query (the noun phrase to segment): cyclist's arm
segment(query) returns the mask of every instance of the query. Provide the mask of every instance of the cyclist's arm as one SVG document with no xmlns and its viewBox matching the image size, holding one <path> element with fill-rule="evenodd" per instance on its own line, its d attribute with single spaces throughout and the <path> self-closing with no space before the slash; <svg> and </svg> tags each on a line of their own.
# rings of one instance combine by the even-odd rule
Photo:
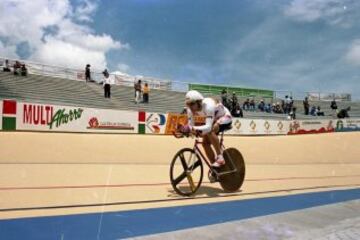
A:
<svg viewBox="0 0 360 240">
<path fill-rule="evenodd" d="M 194 130 L 199 131 L 200 131 L 205 134 L 211 132 L 213 123 L 213 116 L 207 116 L 206 119 L 206 121 L 204 125 L 198 126 L 194 126 L 192 125 Z"/>
</svg>

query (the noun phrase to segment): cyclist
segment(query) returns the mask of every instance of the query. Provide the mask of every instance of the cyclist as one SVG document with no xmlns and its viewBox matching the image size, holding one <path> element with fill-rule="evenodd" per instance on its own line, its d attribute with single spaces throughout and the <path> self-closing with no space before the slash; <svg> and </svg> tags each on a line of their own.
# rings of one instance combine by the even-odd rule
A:
<svg viewBox="0 0 360 240">
<path fill-rule="evenodd" d="M 218 101 L 211 98 L 204 98 L 200 92 L 192 90 L 186 94 L 186 98 L 185 102 L 189 121 L 188 125 L 181 126 L 180 130 L 183 134 L 187 134 L 192 133 L 201 135 L 203 139 L 203 146 L 205 150 L 207 156 L 209 160 L 213 163 L 212 166 L 215 167 L 220 167 L 225 164 L 225 162 L 219 140 L 218 133 L 231 129 L 232 125 L 232 117 L 230 111 L 225 107 Z M 202 116 L 206 118 L 205 124 L 200 126 L 195 126 L 194 119 L 195 116 Z M 216 154 L 216 158 L 213 151 L 211 145 L 214 147 Z"/>
</svg>

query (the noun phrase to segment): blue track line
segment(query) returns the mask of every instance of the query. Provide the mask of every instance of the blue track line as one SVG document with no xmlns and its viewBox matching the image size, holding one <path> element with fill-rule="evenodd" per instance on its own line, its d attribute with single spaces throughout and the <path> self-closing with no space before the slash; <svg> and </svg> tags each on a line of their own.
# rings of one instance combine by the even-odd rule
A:
<svg viewBox="0 0 360 240">
<path fill-rule="evenodd" d="M 217 203 L 201 204 L 186 206 L 158 208 L 139 210 L 124 211 L 88 214 L 83 214 L 60 216 L 27 218 L 7 220 L 0 220 L 0 239 L 4 239 L 8 240 L 17 239 L 39 240 L 44 239 L 74 239 L 78 240 L 103 239 L 118 239 L 166 232 L 232 221 L 245 219 L 279 213 L 336 203 L 353 200 L 360 199 L 360 188 L 347 190 L 338 190 L 322 192 L 308 193 L 284 196 L 232 201 Z M 98 225 L 102 221 L 100 230 Z"/>
</svg>

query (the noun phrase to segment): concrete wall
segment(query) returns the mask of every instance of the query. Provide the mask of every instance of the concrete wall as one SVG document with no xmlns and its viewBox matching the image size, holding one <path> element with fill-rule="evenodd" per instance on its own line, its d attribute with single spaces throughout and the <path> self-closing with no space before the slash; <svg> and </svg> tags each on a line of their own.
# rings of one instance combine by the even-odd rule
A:
<svg viewBox="0 0 360 240">
<path fill-rule="evenodd" d="M 0 132 L 0 163 L 128 163 L 169 164 L 173 156 L 180 148 L 192 146 L 193 139 L 176 139 L 171 136 L 137 135 L 93 134 L 53 133 L 25 132 Z M 288 164 L 311 163 L 360 163 L 360 132 L 286 136 L 242 137 L 236 137 L 226 136 L 225 141 L 226 146 L 238 148 L 243 154 L 248 164 Z"/>
</svg>

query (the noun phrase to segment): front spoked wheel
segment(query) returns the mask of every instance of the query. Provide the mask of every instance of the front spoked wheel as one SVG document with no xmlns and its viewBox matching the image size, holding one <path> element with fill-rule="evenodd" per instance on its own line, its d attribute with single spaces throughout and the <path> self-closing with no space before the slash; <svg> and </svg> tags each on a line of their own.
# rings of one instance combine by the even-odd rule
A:
<svg viewBox="0 0 360 240">
<path fill-rule="evenodd" d="M 171 184 L 176 193 L 183 196 L 189 196 L 193 194 L 197 191 L 201 184 L 203 176 L 203 167 L 202 162 L 198 155 L 197 155 L 193 149 L 188 148 L 184 148 L 177 153 L 174 157 L 171 163 L 170 168 L 170 178 Z"/>
</svg>

